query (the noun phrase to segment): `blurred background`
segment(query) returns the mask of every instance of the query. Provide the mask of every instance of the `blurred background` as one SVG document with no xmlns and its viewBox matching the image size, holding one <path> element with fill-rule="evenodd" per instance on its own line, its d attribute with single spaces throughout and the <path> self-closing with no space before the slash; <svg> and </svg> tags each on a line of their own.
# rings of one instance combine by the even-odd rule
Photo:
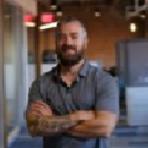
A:
<svg viewBox="0 0 148 148">
<path fill-rule="evenodd" d="M 51 68 L 57 64 L 57 58 L 55 52 L 56 47 L 55 34 L 57 23 L 63 16 L 74 16 L 80 18 L 84 23 L 88 32 L 89 42 L 86 56 L 92 63 L 102 67 L 105 71 L 109 72 L 112 76 L 117 78 L 120 92 L 120 120 L 116 129 L 111 138 L 111 144 L 112 148 L 148 148 L 148 88 L 148 0 L 20 0 L 0 0 L 0 148 L 27 148 L 31 147 L 42 148 L 42 143 L 41 138 L 31 138 L 27 132 L 24 118 L 24 114 L 27 104 L 28 90 L 33 80 L 37 78 L 45 72 L 51 70 Z"/>
</svg>

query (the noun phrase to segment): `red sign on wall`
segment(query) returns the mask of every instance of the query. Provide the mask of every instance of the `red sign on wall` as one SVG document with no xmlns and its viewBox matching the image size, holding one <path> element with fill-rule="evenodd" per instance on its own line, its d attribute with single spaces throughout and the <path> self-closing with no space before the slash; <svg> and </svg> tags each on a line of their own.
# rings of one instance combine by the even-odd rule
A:
<svg viewBox="0 0 148 148">
<path fill-rule="evenodd" d="M 55 15 L 53 13 L 49 12 L 43 12 L 41 15 L 41 23 L 50 23 L 55 21 Z"/>
<path fill-rule="evenodd" d="M 24 22 L 34 22 L 34 18 L 36 18 L 32 15 L 25 15 L 24 18 Z"/>
</svg>

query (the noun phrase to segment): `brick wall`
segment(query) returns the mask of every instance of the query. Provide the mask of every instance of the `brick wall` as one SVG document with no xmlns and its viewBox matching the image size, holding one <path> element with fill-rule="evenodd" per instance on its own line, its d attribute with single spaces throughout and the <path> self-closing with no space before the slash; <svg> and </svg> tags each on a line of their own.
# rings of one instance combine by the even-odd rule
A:
<svg viewBox="0 0 148 148">
<path fill-rule="evenodd" d="M 68 15 L 75 16 L 81 18 L 84 23 L 86 26 L 88 33 L 89 40 L 87 52 L 86 50 L 86 56 L 90 59 L 95 60 L 99 60 L 103 65 L 108 67 L 109 66 L 115 65 L 115 44 L 119 41 L 125 39 L 131 38 L 137 36 L 137 34 L 131 34 L 129 31 L 129 21 L 126 20 L 124 16 L 121 16 L 117 10 L 113 8 L 102 7 L 102 16 L 97 18 L 94 15 L 94 8 L 90 6 L 83 6 L 79 5 L 81 6 L 64 6 L 62 7 L 63 13 L 64 16 Z M 55 49 L 55 42 L 54 29 L 50 29 L 50 30 L 42 32 L 41 33 L 41 46 L 40 46 L 42 51 L 45 49 Z"/>
</svg>

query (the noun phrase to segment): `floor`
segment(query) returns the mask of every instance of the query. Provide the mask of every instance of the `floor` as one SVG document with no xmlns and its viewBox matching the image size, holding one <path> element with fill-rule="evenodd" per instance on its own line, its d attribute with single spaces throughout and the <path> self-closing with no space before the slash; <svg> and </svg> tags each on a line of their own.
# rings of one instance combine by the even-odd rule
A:
<svg viewBox="0 0 148 148">
<path fill-rule="evenodd" d="M 144 127 L 143 125 L 143 127 L 135 126 L 131 127 L 125 126 L 118 126 L 113 134 L 113 136 L 111 138 L 111 148 L 148 148 L 148 127 Z"/>
<path fill-rule="evenodd" d="M 16 137 L 15 142 L 14 140 L 8 148 L 42 148 L 42 139 L 40 138 L 35 138 L 37 137 L 32 138 L 30 135 L 29 137 L 26 127 L 23 126 L 19 132 L 18 136 Z"/>
<path fill-rule="evenodd" d="M 148 148 L 148 127 L 144 126 L 143 127 L 135 126 L 131 127 L 123 125 L 119 125 L 121 126 L 117 126 L 116 129 L 111 138 L 111 148 Z M 28 135 L 27 131 L 25 127 L 23 127 L 20 131 L 18 136 L 14 142 L 8 147 L 11 148 L 42 148 L 42 139 L 40 138 L 32 138 L 29 136 Z"/>
</svg>

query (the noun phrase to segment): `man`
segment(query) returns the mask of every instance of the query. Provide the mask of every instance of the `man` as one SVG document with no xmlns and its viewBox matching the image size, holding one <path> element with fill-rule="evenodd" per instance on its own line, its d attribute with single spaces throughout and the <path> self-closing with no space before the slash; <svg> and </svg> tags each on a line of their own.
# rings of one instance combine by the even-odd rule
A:
<svg viewBox="0 0 148 148">
<path fill-rule="evenodd" d="M 34 136 L 43 136 L 44 144 L 44 148 L 107 148 L 108 139 L 113 131 L 118 119 L 119 106 L 118 102 L 118 88 L 116 83 L 114 79 L 100 68 L 90 65 L 88 61 L 84 58 L 85 56 L 85 51 L 87 47 L 87 35 L 86 30 L 84 26 L 78 19 L 68 17 L 60 21 L 57 28 L 57 52 L 59 63 L 53 70 L 47 73 L 40 77 L 40 79 L 33 82 L 32 87 L 29 94 L 29 101 L 26 115 L 28 128 L 31 135 Z"/>
</svg>

